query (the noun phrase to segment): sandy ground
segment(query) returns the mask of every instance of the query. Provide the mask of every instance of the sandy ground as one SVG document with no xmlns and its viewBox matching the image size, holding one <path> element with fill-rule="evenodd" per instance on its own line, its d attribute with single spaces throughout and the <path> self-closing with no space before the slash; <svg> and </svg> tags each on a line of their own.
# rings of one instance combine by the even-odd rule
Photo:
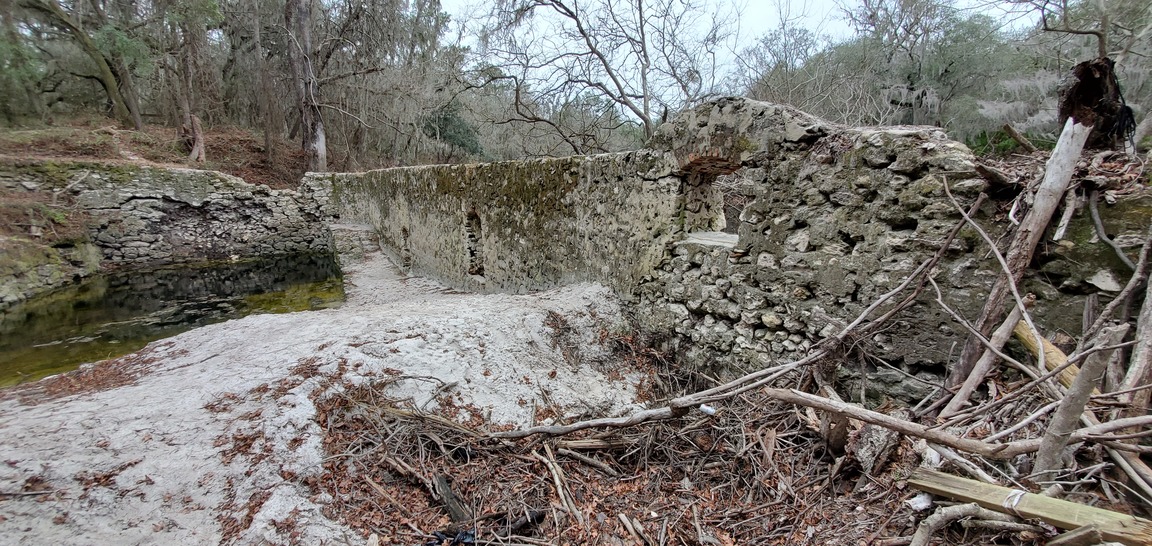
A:
<svg viewBox="0 0 1152 546">
<path fill-rule="evenodd" d="M 445 399 L 494 423 L 529 424 L 533 406 L 544 399 L 573 415 L 618 415 L 634 409 L 636 376 L 603 373 L 607 349 L 599 345 L 601 330 L 621 327 L 620 309 L 607 288 L 579 285 L 528 296 L 461 294 L 424 279 L 403 277 L 387 259 L 376 254 L 347 272 L 348 302 L 339 309 L 282 315 L 257 315 L 206 327 L 155 343 L 138 353 L 99 364 L 93 370 L 132 378 L 120 387 L 90 389 L 72 379 L 51 378 L 33 386 L 0 393 L 0 544 L 278 544 L 288 542 L 275 526 L 292 516 L 304 544 L 361 544 L 364 539 L 320 513 L 326 498 L 302 484 L 319 472 L 324 455 L 314 402 L 341 391 L 340 383 L 357 384 L 382 378 L 398 379 L 389 394 L 434 411 Z M 72 381 L 66 397 L 52 397 L 51 382 Z M 568 341 L 559 342 L 554 328 L 560 316 Z M 581 358 L 571 358 L 575 346 Z"/>
</svg>

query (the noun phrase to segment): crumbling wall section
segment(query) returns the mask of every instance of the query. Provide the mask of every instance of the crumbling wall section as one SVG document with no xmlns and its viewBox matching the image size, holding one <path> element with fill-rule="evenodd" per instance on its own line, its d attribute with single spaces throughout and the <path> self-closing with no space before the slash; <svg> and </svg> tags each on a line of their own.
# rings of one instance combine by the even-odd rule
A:
<svg viewBox="0 0 1152 546">
<path fill-rule="evenodd" d="M 816 343 L 834 333 L 899 284 L 942 247 L 950 231 L 963 223 L 960 208 L 968 209 L 988 185 L 976 175 L 972 153 L 937 129 L 920 127 L 858 128 L 838 127 L 787 107 L 737 99 L 727 99 L 699 106 L 659 129 L 652 146 L 673 151 L 682 171 L 695 177 L 695 184 L 729 194 L 720 201 L 742 203 L 736 224 L 724 226 L 725 233 L 707 232 L 725 223 L 718 215 L 675 243 L 672 257 L 643 288 L 640 314 L 654 331 L 675 331 L 674 345 L 683 362 L 712 368 L 717 373 L 755 369 L 776 362 L 800 358 Z M 926 284 L 912 306 L 891 320 L 887 329 L 869 339 L 854 340 L 854 354 L 840 363 L 840 378 L 854 378 L 858 389 L 916 401 L 941 382 L 967 333 L 937 301 L 936 287 Z M 1106 298 L 1120 288 L 1099 279 L 1124 279 L 1129 273 L 1094 236 L 1091 219 L 1084 212 L 1074 217 L 1064 241 L 1043 247 L 1037 264 L 1020 285 L 1037 297 L 1032 314 L 1046 332 L 1079 332 L 1084 299 L 1095 292 Z M 974 321 L 1000 269 L 977 230 L 965 225 L 944 251 L 932 275 L 942 301 L 962 316 Z M 1106 222 L 1129 247 L 1138 246 L 1148 222 L 1147 206 L 1152 194 L 1122 196 L 1106 214 Z M 975 221 L 998 242 L 1013 228 L 1006 215 L 1010 203 L 990 199 L 975 213 Z M 715 198 L 696 208 L 715 210 Z M 689 187 L 694 194 L 707 195 L 710 191 Z"/>
<path fill-rule="evenodd" d="M 93 171 L 86 178 L 82 187 L 76 190 L 76 205 L 92 217 L 91 230 L 94 241 L 100 246 L 107 263 L 139 265 L 224 259 L 237 259 L 278 254 L 331 251 L 331 238 L 314 197 L 294 190 L 274 190 L 265 186 L 249 184 L 240 179 L 219 172 L 172 168 L 162 169 L 140 168 L 123 177 Z"/>
</svg>

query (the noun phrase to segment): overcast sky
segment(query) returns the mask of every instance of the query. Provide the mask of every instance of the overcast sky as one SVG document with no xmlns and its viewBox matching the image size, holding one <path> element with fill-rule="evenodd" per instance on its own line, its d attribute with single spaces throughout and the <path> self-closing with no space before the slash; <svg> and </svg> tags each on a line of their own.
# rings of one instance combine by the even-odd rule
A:
<svg viewBox="0 0 1152 546">
<path fill-rule="evenodd" d="M 778 10 L 773 0 L 699 0 L 715 10 L 723 12 L 740 12 L 741 42 L 739 49 L 750 45 L 757 38 L 778 25 L 779 19 Z M 789 17 L 800 18 L 803 26 L 834 38 L 847 38 L 851 33 L 835 0 L 786 0 L 782 3 L 787 7 Z M 488 0 L 441 0 L 442 9 L 458 21 L 466 20 L 470 11 L 474 13 L 484 13 L 492 2 Z"/>
<path fill-rule="evenodd" d="M 738 0 L 697 0 L 715 10 L 727 12 L 740 11 L 740 42 L 735 49 L 739 50 L 750 45 L 759 37 L 778 25 L 780 19 L 777 4 L 785 6 L 787 17 L 798 18 L 804 27 L 836 40 L 840 40 L 850 37 L 852 33 L 836 0 Z M 469 12 L 483 15 L 493 0 L 441 0 L 442 9 L 452 15 L 455 21 L 467 20 Z M 987 11 L 1007 26 L 1027 25 L 1034 17 L 1017 18 L 1005 16 L 1004 12 L 992 13 L 993 9 L 985 7 Z M 952 6 L 970 9 L 975 6 L 989 3 L 972 0 L 957 0 L 952 2 Z M 851 4 L 853 0 L 841 0 L 841 2 Z"/>
</svg>

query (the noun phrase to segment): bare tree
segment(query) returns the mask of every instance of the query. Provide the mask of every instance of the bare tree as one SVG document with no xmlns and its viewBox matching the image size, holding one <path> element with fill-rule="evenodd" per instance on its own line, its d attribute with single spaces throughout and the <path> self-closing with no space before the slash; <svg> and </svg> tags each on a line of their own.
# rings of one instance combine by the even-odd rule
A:
<svg viewBox="0 0 1152 546">
<path fill-rule="evenodd" d="M 485 36 L 486 51 L 494 60 L 499 75 L 480 82 L 509 81 L 515 86 L 516 115 L 521 121 L 547 125 L 565 139 L 578 154 L 598 146 L 584 142 L 595 132 L 597 123 L 619 123 L 621 113 L 638 125 L 642 138 L 648 138 L 669 110 L 676 110 L 712 94 L 717 85 L 717 58 L 731 33 L 730 19 L 709 12 L 692 0 L 628 0 L 620 3 L 607 0 L 501 0 L 492 14 Z M 560 113 L 582 111 L 576 120 L 561 118 Z"/>
</svg>

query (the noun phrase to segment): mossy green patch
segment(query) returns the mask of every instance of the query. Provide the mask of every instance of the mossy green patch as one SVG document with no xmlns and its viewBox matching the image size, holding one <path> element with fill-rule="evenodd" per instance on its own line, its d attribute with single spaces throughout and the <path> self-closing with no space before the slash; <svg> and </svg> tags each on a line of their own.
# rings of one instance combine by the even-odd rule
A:
<svg viewBox="0 0 1152 546">
<path fill-rule="evenodd" d="M 0 163 L 0 172 L 4 172 L 16 178 L 22 178 L 35 181 L 50 189 L 60 189 L 77 180 L 82 173 L 97 174 L 104 180 L 118 184 L 125 184 L 138 177 L 142 168 L 137 166 L 109 163 L 102 163 L 83 161 L 24 160 L 18 161 L 7 161 Z"/>
<path fill-rule="evenodd" d="M 342 279 L 338 278 L 333 278 L 325 280 L 295 285 L 283 290 L 250 295 L 244 297 L 245 309 L 251 313 L 285 313 L 315 310 L 337 307 L 344 301 L 345 296 Z"/>
<path fill-rule="evenodd" d="M 1099 241 L 1089 212 L 1085 210 L 1070 223 L 1062 245 L 1053 252 L 1060 257 L 1060 263 L 1046 265 L 1046 269 L 1054 271 L 1057 267 L 1061 273 L 1082 280 L 1090 277 L 1101 269 L 1108 269 L 1118 274 L 1118 278 L 1126 278 L 1131 271 L 1120 259 L 1112 248 Z M 1152 194 L 1146 193 L 1137 197 L 1122 198 L 1114 205 L 1098 204 L 1102 223 L 1111 237 L 1115 238 L 1119 235 L 1142 237 L 1152 219 Z M 1127 250 L 1128 258 L 1135 260 L 1136 248 Z"/>
</svg>

